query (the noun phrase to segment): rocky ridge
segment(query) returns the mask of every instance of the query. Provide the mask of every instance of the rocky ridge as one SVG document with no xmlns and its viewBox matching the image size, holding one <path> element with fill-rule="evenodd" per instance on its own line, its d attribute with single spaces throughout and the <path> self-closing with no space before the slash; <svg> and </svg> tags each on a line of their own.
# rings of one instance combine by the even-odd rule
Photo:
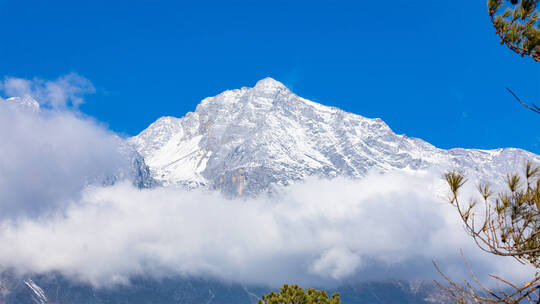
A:
<svg viewBox="0 0 540 304">
<path fill-rule="evenodd" d="M 183 118 L 162 117 L 136 136 L 128 140 L 144 158 L 149 167 L 152 177 L 164 185 L 219 190 L 231 197 L 243 195 L 251 196 L 313 176 L 328 178 L 339 176 L 361 178 L 371 171 L 384 173 L 394 170 L 417 172 L 430 169 L 443 172 L 452 168 L 485 180 L 493 180 L 523 165 L 527 158 L 540 163 L 540 156 L 518 149 L 479 150 L 475 149 L 440 149 L 420 139 L 394 133 L 386 123 L 378 118 L 372 119 L 319 104 L 297 96 L 281 83 L 271 78 L 261 79 L 254 87 L 226 91 L 216 96 L 204 99 L 193 112 L 187 113 Z"/>
</svg>

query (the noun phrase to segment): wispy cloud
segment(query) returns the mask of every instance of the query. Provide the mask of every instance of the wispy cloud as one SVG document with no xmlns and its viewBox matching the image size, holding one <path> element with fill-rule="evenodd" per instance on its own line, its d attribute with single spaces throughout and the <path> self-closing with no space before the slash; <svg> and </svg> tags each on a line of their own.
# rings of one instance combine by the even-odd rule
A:
<svg viewBox="0 0 540 304">
<path fill-rule="evenodd" d="M 5 77 L 4 81 L 0 84 L 0 88 L 7 97 L 19 97 L 30 96 L 36 100 L 42 105 L 54 108 L 64 108 L 70 106 L 77 107 L 84 102 L 84 95 L 94 93 L 95 89 L 92 83 L 87 79 L 75 73 L 71 73 L 60 77 L 55 80 L 45 80 L 37 78 L 27 79 L 12 77 Z"/>
</svg>

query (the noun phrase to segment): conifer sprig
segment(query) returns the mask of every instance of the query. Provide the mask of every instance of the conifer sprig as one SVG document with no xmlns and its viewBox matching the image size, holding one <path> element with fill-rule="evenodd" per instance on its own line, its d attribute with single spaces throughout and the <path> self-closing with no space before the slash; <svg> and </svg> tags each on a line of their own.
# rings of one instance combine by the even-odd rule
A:
<svg viewBox="0 0 540 304">
<path fill-rule="evenodd" d="M 500 38 L 500 43 L 506 45 L 512 50 L 522 56 L 529 56 L 536 61 L 540 61 L 540 18 L 537 9 L 538 0 L 512 0 L 508 1 L 500 0 L 488 0 L 488 8 L 490 19 Z"/>
</svg>

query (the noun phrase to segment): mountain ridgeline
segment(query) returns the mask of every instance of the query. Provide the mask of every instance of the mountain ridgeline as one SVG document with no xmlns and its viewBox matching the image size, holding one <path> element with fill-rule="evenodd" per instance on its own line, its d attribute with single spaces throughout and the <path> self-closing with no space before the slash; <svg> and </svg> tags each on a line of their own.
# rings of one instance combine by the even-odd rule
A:
<svg viewBox="0 0 540 304">
<path fill-rule="evenodd" d="M 473 149 L 439 149 L 423 140 L 396 134 L 380 119 L 371 119 L 313 102 L 297 96 L 281 83 L 271 78 L 261 79 L 254 87 L 226 91 L 214 97 L 204 99 L 193 112 L 188 113 L 182 118 L 162 117 L 129 141 L 144 158 L 154 179 L 165 186 L 177 186 L 218 190 L 231 197 L 244 195 L 251 196 L 299 181 L 309 176 L 328 178 L 340 176 L 355 178 L 361 178 L 371 171 L 384 173 L 393 170 L 400 170 L 410 172 L 431 169 L 442 171 L 457 169 L 482 179 L 493 180 L 523 165 L 527 158 L 539 162 L 540 156 L 518 149 L 477 150 Z"/>
</svg>

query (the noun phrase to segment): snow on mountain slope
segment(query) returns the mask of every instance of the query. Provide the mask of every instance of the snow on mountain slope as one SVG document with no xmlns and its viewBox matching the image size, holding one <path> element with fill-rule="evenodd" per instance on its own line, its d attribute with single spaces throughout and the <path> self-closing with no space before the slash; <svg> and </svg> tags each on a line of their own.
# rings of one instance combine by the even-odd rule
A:
<svg viewBox="0 0 540 304">
<path fill-rule="evenodd" d="M 39 112 L 40 108 L 39 103 L 30 96 L 26 95 L 28 96 L 20 97 L 12 97 L 8 98 L 4 101 L 10 108 L 18 110 L 27 111 L 34 113 L 35 113 Z"/>
<path fill-rule="evenodd" d="M 261 79 L 254 87 L 226 91 L 214 97 L 204 99 L 193 112 L 187 113 L 184 118 L 162 117 L 138 135 L 129 140 L 144 158 L 149 167 L 153 178 L 165 185 L 175 185 L 196 188 L 218 189 L 229 195 L 254 195 L 278 185 L 286 185 L 313 175 L 325 177 L 345 176 L 359 179 L 372 169 L 381 172 L 393 170 L 419 171 L 434 168 L 442 171 L 453 168 L 475 175 L 482 179 L 491 179 L 521 166 L 527 158 L 540 162 L 540 156 L 518 149 L 476 150 L 457 149 L 447 150 L 439 149 L 422 140 L 395 134 L 381 119 L 371 119 L 313 102 L 297 96 L 282 84 L 270 78 Z"/>
<path fill-rule="evenodd" d="M 33 294 L 32 300 L 37 304 L 47 304 L 48 300 L 46 295 L 42 288 L 37 285 L 33 280 L 29 279 L 25 280 L 24 279 L 24 283 L 32 290 Z"/>
</svg>

